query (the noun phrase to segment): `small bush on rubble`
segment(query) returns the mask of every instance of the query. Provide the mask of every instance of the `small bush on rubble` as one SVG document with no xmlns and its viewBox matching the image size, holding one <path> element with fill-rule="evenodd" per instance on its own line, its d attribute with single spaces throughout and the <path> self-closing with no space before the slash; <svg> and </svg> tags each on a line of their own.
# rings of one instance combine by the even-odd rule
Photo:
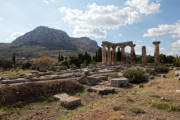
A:
<svg viewBox="0 0 180 120">
<path fill-rule="evenodd" d="M 43 56 L 39 58 L 38 58 L 33 61 L 33 64 L 34 68 L 38 69 L 43 68 L 47 68 L 53 66 L 55 66 L 57 64 L 57 60 L 53 58 L 47 56 Z"/>
<path fill-rule="evenodd" d="M 126 71 L 123 73 L 123 74 L 124 77 L 128 78 L 130 83 L 138 84 L 141 83 L 149 81 L 148 80 L 148 79 L 145 74 L 145 72 L 141 70 L 131 69 Z"/>
<path fill-rule="evenodd" d="M 163 65 L 164 66 L 156 66 L 155 68 L 155 72 L 160 73 L 168 73 L 169 72 L 169 68 Z"/>
</svg>

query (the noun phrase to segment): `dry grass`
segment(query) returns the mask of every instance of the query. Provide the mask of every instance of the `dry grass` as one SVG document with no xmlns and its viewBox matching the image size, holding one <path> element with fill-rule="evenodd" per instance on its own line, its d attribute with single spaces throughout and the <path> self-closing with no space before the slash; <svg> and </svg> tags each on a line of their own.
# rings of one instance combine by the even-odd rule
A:
<svg viewBox="0 0 180 120">
<path fill-rule="evenodd" d="M 55 113 L 54 108 L 53 108 L 47 111 L 52 111 L 54 112 L 49 112 L 48 115 L 52 116 L 53 113 L 54 117 L 54 119 L 66 120 L 70 119 L 75 120 L 81 120 L 79 119 L 86 120 L 179 120 L 180 116 L 179 111 L 178 112 L 176 107 L 180 105 L 180 94 L 175 92 L 178 88 L 179 90 L 180 83 L 179 81 L 174 79 L 174 71 L 170 71 L 166 76 L 168 77 L 166 78 L 155 77 L 155 79 L 150 81 L 149 82 L 144 84 L 144 88 L 139 88 L 139 86 L 135 84 L 134 88 L 127 89 L 121 88 L 117 94 L 108 95 L 104 96 L 99 96 L 91 93 L 86 93 L 80 94 L 81 99 L 82 97 L 83 105 L 78 108 L 74 110 L 69 111 L 62 108 L 59 108 Z M 158 107 L 154 107 L 152 104 L 149 104 L 149 101 L 162 102 L 164 103 L 160 106 L 164 106 L 168 109 L 159 109 Z M 11 116 L 9 120 L 13 119 L 13 118 L 18 120 L 23 119 L 23 116 L 26 116 L 25 118 L 28 118 L 25 112 L 20 112 L 21 115 L 17 115 L 16 117 Z M 41 119 L 39 118 L 46 120 L 48 116 L 47 117 L 47 112 L 45 115 L 40 115 L 36 116 L 35 115 L 33 119 Z M 29 111 L 32 111 L 31 112 L 39 110 L 38 108 L 43 106 L 41 105 L 40 105 L 32 107 L 34 109 Z M 53 104 L 46 104 L 55 107 L 57 102 L 53 102 Z M 169 108 L 173 108 L 171 112 L 167 112 Z M 24 109 L 24 111 L 28 111 L 27 109 Z M 157 106 L 158 106 L 160 105 L 158 103 Z"/>
<path fill-rule="evenodd" d="M 11 76 L 18 75 L 22 75 L 34 72 L 38 72 L 34 70 L 19 70 L 17 71 L 13 70 L 9 70 L 11 71 L 6 71 L 0 72 L 0 77 L 3 76 Z"/>
</svg>

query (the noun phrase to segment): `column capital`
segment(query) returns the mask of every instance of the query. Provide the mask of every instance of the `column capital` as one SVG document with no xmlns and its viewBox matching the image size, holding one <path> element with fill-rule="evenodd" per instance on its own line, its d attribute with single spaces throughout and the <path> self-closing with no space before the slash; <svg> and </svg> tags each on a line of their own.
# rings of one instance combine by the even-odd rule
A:
<svg viewBox="0 0 180 120">
<path fill-rule="evenodd" d="M 155 45 L 159 45 L 160 43 L 160 41 L 154 41 L 153 44 Z"/>
<path fill-rule="evenodd" d="M 142 48 L 146 48 L 146 46 L 142 46 Z"/>
<path fill-rule="evenodd" d="M 133 48 L 137 45 L 135 44 L 134 44 L 129 47 Z"/>
</svg>

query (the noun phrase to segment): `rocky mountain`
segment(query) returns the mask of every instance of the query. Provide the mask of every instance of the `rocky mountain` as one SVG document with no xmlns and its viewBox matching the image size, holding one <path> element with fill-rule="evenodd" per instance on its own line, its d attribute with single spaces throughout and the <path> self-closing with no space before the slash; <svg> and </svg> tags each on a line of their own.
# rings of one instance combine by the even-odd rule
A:
<svg viewBox="0 0 180 120">
<path fill-rule="evenodd" d="M 0 44 L 0 49 L 3 51 L 0 53 L 0 57 L 4 53 L 8 51 L 7 55 L 14 52 L 18 53 L 21 56 L 25 56 L 25 57 L 29 56 L 33 57 L 33 56 L 37 57 L 35 56 L 58 54 L 56 53 L 60 50 L 66 52 L 71 55 L 71 53 L 74 54 L 80 52 L 84 52 L 86 51 L 91 53 L 95 53 L 98 48 L 97 42 L 86 37 L 76 38 L 71 37 L 66 33 L 63 31 L 51 28 L 46 27 L 44 26 L 40 26 L 18 38 L 14 40 L 11 44 L 7 44 L 8 48 L 7 46 L 5 50 L 2 44 Z"/>
<path fill-rule="evenodd" d="M 81 50 L 85 51 L 94 52 L 97 50 L 97 44 L 94 40 L 90 40 L 90 39 L 85 37 L 79 38 L 74 38 L 70 37 L 63 31 L 46 27 L 42 26 L 40 26 L 30 32 L 29 32 L 22 36 L 18 38 L 14 41 L 13 40 L 12 45 L 16 46 L 16 47 L 25 45 L 27 46 L 34 45 L 38 45 L 48 48 L 46 49 L 58 50 L 62 49 L 63 50 L 74 50 L 76 51 Z"/>
</svg>

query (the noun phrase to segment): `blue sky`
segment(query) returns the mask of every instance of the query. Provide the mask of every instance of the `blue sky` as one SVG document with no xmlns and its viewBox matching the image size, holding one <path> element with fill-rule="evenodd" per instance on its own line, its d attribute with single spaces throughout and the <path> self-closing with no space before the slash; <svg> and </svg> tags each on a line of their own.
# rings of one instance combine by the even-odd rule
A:
<svg viewBox="0 0 180 120">
<path fill-rule="evenodd" d="M 148 54 L 153 54 L 154 50 L 154 46 L 152 44 L 153 41 L 161 41 L 161 53 L 172 55 L 180 55 L 180 13 L 179 15 L 180 7 L 180 0 L 113 0 L 12 0 L 0 0 L 0 42 L 6 43 L 7 42 L 12 42 L 16 38 L 21 35 L 39 26 L 46 26 L 63 30 L 71 36 L 77 37 L 86 36 L 91 38 L 97 41 L 99 46 L 103 40 L 112 42 L 116 42 L 133 41 L 136 45 L 136 52 L 141 54 L 141 48 L 144 44 L 147 48 Z"/>
</svg>

